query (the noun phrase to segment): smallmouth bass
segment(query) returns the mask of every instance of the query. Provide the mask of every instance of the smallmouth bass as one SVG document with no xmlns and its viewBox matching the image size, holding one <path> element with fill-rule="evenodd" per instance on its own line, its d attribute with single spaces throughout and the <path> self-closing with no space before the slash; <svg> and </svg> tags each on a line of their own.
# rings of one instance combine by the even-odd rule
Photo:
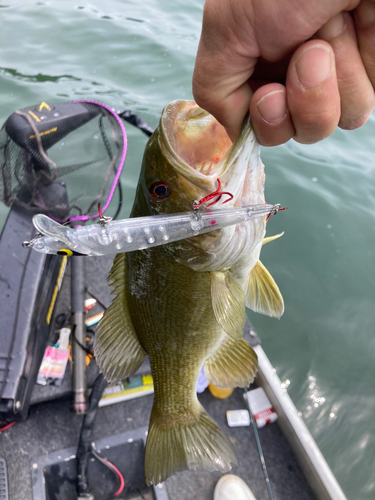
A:
<svg viewBox="0 0 375 500">
<path fill-rule="evenodd" d="M 147 484 L 159 483 L 177 471 L 197 469 L 228 471 L 236 460 L 230 442 L 200 404 L 196 394 L 197 377 L 203 364 L 208 381 L 220 387 L 246 387 L 253 381 L 257 370 L 257 356 L 242 337 L 246 306 L 255 311 L 279 318 L 284 310 L 283 300 L 277 285 L 259 259 L 262 243 L 275 238 L 265 239 L 266 216 L 247 222 L 158 247 L 117 255 L 108 279 L 112 284 L 115 296 L 98 327 L 96 336 L 95 355 L 101 370 L 108 381 L 120 380 L 134 374 L 148 354 L 150 359 L 155 391 L 145 452 L 145 474 Z M 234 198 L 223 207 L 264 203 L 264 167 L 259 156 L 259 147 L 248 119 L 238 140 L 233 145 L 221 125 L 210 115 L 191 101 L 174 101 L 165 107 L 158 127 L 147 144 L 131 217 L 190 211 L 192 200 L 199 200 L 216 190 L 219 177 L 224 191 L 230 192 Z"/>
</svg>

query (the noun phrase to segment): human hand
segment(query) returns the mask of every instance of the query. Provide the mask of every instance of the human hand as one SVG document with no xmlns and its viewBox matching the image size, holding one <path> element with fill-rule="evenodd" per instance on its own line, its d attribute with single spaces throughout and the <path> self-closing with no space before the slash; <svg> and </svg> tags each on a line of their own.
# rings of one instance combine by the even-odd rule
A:
<svg viewBox="0 0 375 500">
<path fill-rule="evenodd" d="M 367 120 L 375 104 L 375 0 L 206 0 L 204 11 L 202 32 L 193 77 L 193 94 L 197 103 L 216 117 L 226 128 L 232 141 L 239 135 L 244 118 L 249 111 L 254 128 L 260 143 L 267 146 L 282 144 L 292 138 L 301 143 L 314 143 L 330 135 L 338 126 L 344 129 L 354 129 L 363 125 Z"/>
</svg>

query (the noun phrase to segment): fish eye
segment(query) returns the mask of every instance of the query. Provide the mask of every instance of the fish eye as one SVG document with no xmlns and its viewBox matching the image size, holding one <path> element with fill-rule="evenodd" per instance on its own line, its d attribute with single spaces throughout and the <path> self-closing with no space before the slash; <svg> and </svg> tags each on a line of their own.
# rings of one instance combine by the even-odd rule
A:
<svg viewBox="0 0 375 500">
<path fill-rule="evenodd" d="M 152 184 L 149 189 L 151 196 L 157 199 L 163 199 L 167 198 L 170 194 L 170 189 L 168 185 L 165 182 L 161 181 L 157 181 Z"/>
</svg>

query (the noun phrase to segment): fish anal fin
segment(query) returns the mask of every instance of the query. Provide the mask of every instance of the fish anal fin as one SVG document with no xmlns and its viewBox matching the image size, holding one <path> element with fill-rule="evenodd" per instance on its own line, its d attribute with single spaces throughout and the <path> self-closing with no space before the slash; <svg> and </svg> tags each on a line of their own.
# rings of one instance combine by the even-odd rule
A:
<svg viewBox="0 0 375 500">
<path fill-rule="evenodd" d="M 280 290 L 269 272 L 259 260 L 250 273 L 247 283 L 246 306 L 256 312 L 279 319 L 282 315 L 284 311 L 284 302 Z"/>
<path fill-rule="evenodd" d="M 213 419 L 208 415 L 201 405 L 198 413 L 192 418 L 185 414 L 180 419 L 165 415 L 166 421 L 163 421 L 163 416 L 156 418 L 154 410 L 151 414 L 150 422 L 145 451 L 145 478 L 148 485 L 160 483 L 173 474 L 186 470 L 200 470 L 228 472 L 231 468 L 231 463 L 238 464 L 230 442 Z"/>
<path fill-rule="evenodd" d="M 106 311 L 96 330 L 94 351 L 96 360 L 102 373 L 109 382 L 122 380 L 131 375 L 137 370 L 144 360 L 146 353 L 140 344 L 133 326 L 126 301 L 125 287 L 126 269 L 126 258 L 125 254 L 118 254 L 115 259 L 107 281 L 111 281 L 114 288 L 113 292 L 115 296 L 112 303 Z"/>
<path fill-rule="evenodd" d="M 206 360 L 204 367 L 206 378 L 215 386 L 230 388 L 241 387 L 248 387 L 254 380 L 258 366 L 258 359 L 256 353 L 246 341 L 242 339 L 236 341 L 230 338 L 228 338 L 211 357 Z"/>
<path fill-rule="evenodd" d="M 246 300 L 244 292 L 239 284 L 228 270 L 225 272 L 211 272 L 211 298 L 213 311 L 216 319 L 226 334 L 235 339 L 241 339 L 245 321 L 245 308 Z"/>
</svg>

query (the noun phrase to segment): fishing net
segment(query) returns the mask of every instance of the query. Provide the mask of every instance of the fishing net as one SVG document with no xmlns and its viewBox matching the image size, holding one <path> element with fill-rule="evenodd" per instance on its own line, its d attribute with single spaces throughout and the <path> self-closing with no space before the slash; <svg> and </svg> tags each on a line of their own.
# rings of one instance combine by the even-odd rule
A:
<svg viewBox="0 0 375 500">
<path fill-rule="evenodd" d="M 60 222 L 86 221 L 92 218 L 98 217 L 98 203 L 105 212 L 111 200 L 125 160 L 126 148 L 126 136 L 124 127 L 117 113 L 105 105 L 90 101 L 76 101 L 60 104 L 51 104 L 43 103 L 16 111 L 8 118 L 0 131 L 0 165 L 1 169 L 0 190 L 0 200 L 8 206 L 18 206 L 32 213 L 43 213 Z"/>
</svg>

